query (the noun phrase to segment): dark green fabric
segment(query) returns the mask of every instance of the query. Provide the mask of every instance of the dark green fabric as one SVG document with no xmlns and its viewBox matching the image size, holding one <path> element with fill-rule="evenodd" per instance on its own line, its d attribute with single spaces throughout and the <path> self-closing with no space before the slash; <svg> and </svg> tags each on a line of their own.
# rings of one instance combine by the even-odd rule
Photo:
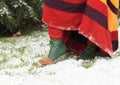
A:
<svg viewBox="0 0 120 85">
<path fill-rule="evenodd" d="M 54 61 L 57 59 L 66 52 L 67 48 L 64 43 L 63 43 L 61 39 L 51 39 L 50 42 L 51 47 L 50 45 L 50 51 L 48 57 L 52 59 Z"/>
<path fill-rule="evenodd" d="M 98 50 L 97 46 L 87 46 L 85 50 L 81 55 L 81 56 L 77 58 L 77 60 L 80 59 L 86 60 L 90 60 L 94 59 Z"/>
</svg>

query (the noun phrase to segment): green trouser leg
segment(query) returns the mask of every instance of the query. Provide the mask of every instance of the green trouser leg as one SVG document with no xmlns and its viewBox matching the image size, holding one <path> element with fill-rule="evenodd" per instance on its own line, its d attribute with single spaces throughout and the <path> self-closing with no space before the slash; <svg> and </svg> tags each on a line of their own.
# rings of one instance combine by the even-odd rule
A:
<svg viewBox="0 0 120 85">
<path fill-rule="evenodd" d="M 57 59 L 66 52 L 67 48 L 63 43 L 61 39 L 51 39 L 50 42 L 51 47 L 50 45 L 50 51 L 48 57 L 52 59 L 54 61 Z"/>
<path fill-rule="evenodd" d="M 81 56 L 77 58 L 77 60 L 80 59 L 87 60 L 91 60 L 95 58 L 98 48 L 97 46 L 87 46 L 85 50 L 81 55 Z"/>
</svg>

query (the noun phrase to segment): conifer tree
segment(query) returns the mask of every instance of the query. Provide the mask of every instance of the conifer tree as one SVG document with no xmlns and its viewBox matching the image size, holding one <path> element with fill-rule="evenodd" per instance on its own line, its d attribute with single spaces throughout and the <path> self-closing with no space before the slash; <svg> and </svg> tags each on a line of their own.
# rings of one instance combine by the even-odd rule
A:
<svg viewBox="0 0 120 85">
<path fill-rule="evenodd" d="M 40 25 L 41 21 L 41 17 L 42 7 L 42 2 L 44 1 L 40 0 L 0 0 L 0 31 L 4 33 L 7 29 L 8 30 L 13 33 L 14 32 L 20 28 L 20 27 L 24 28 L 26 26 L 26 22 L 28 27 L 30 25 L 32 24 L 27 22 L 34 22 L 33 26 L 35 23 L 39 23 Z"/>
</svg>

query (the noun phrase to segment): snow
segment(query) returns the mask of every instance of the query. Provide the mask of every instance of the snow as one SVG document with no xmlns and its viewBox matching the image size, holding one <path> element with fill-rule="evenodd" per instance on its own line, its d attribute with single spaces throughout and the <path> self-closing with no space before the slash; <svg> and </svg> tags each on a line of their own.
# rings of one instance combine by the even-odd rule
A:
<svg viewBox="0 0 120 85">
<path fill-rule="evenodd" d="M 1 39 L 0 44 L 0 85 L 118 85 L 120 82 L 120 57 L 118 56 L 112 59 L 99 58 L 94 64 L 94 65 L 89 68 L 86 68 L 82 66 L 82 60 L 77 60 L 70 58 L 63 61 L 61 61 L 55 64 L 43 67 L 40 67 L 37 62 L 37 60 L 43 56 L 45 56 L 48 54 L 49 48 L 49 40 L 48 35 L 47 37 L 43 37 L 47 35 L 48 34 L 45 32 L 41 33 L 40 31 L 35 31 L 32 35 L 16 37 L 14 38 L 6 38 Z"/>
<path fill-rule="evenodd" d="M 10 13 L 7 8 L 3 7 L 2 10 L 0 7 L 0 15 L 1 17 L 5 14 L 9 15 Z"/>
</svg>

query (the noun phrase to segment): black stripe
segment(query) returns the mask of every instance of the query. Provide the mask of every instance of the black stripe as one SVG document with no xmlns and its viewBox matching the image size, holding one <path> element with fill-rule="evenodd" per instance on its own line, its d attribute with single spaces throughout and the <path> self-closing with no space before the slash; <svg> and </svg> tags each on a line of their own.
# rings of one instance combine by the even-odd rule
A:
<svg viewBox="0 0 120 85">
<path fill-rule="evenodd" d="M 86 3 L 82 3 L 76 4 L 67 2 L 60 0 L 55 1 L 57 0 L 45 0 L 45 4 L 48 6 L 57 10 L 68 12 L 75 13 L 83 13 L 86 5 Z"/>
<path fill-rule="evenodd" d="M 112 41 L 112 47 L 114 51 L 118 49 L 118 41 L 116 40 L 117 41 Z"/>
<path fill-rule="evenodd" d="M 107 3 L 110 8 L 114 14 L 117 14 L 117 10 L 118 10 L 111 2 L 110 0 L 107 0 Z"/>
<path fill-rule="evenodd" d="M 108 22 L 107 17 L 100 12 L 93 8 L 87 5 L 86 4 L 85 15 L 87 16 L 95 21 L 99 24 L 103 26 L 104 28 L 108 29 Z"/>
<path fill-rule="evenodd" d="M 97 23 L 101 25 L 105 28 L 107 29 L 108 28 L 108 24 L 107 17 L 105 16 L 101 13 L 91 7 L 87 5 L 85 4 L 87 3 L 82 3 L 78 4 L 70 3 L 63 1 L 59 0 L 55 1 L 57 0 L 45 0 L 45 4 L 48 6 L 57 10 L 68 12 L 73 13 L 84 13 L 84 11 L 86 15 L 97 22 Z"/>
</svg>

